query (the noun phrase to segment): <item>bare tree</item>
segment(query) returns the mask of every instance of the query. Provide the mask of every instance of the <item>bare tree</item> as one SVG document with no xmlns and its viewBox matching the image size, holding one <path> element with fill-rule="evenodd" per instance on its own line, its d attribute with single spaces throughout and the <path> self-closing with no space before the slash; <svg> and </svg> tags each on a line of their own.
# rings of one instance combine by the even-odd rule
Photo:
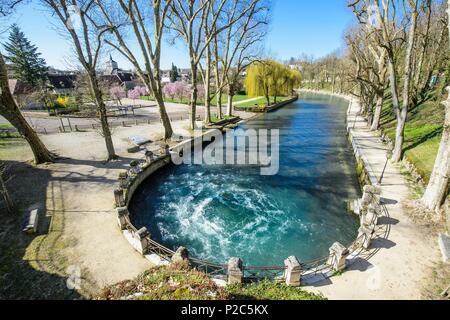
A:
<svg viewBox="0 0 450 320">
<path fill-rule="evenodd" d="M 449 189 L 450 167 L 450 86 L 447 90 L 449 94 L 447 101 L 443 102 L 445 109 L 445 120 L 443 128 L 443 132 L 433 171 L 429 183 L 421 201 L 428 209 L 438 211 L 441 207 L 447 197 Z M 448 2 L 447 12 L 449 17 L 448 23 L 449 37 L 450 35 L 450 0 Z M 447 72 L 449 72 L 449 66 L 447 66 Z M 449 45 L 446 49 L 450 49 Z"/>
<path fill-rule="evenodd" d="M 233 109 L 233 98 L 236 93 L 236 89 L 239 85 L 239 81 L 242 73 L 251 63 L 259 58 L 261 53 L 260 46 L 265 38 L 269 21 L 270 5 L 270 1 L 259 0 L 252 3 L 248 12 L 235 23 L 230 26 L 227 31 L 215 36 L 213 46 L 216 59 L 215 71 L 217 95 L 217 105 L 219 117 L 222 117 L 222 91 L 226 86 L 228 90 L 227 115 L 232 117 Z M 225 24 L 229 24 L 237 13 L 234 9 L 226 13 L 226 17 Z M 235 0 L 236 4 L 240 0 Z"/>
<path fill-rule="evenodd" d="M 196 107 L 198 95 L 198 75 L 200 62 L 211 43 L 216 35 L 224 31 L 230 27 L 250 10 L 250 6 L 246 7 L 247 1 L 240 1 L 239 4 L 238 14 L 227 24 L 217 26 L 218 19 L 222 16 L 225 5 L 229 0 L 211 1 L 213 0 L 173 0 L 169 17 L 171 29 L 177 34 L 183 38 L 187 46 L 190 59 L 192 77 L 191 82 L 190 121 L 191 130 L 195 128 L 196 112 Z M 258 0 L 250 0 L 250 5 Z"/>
<path fill-rule="evenodd" d="M 160 115 L 165 131 L 164 136 L 167 141 L 172 137 L 173 131 L 170 119 L 167 113 L 164 101 L 161 80 L 160 59 L 161 61 L 161 49 L 165 27 L 165 22 L 172 0 L 153 0 L 149 1 L 125 0 L 112 1 L 100 0 L 95 0 L 98 6 L 104 19 L 104 25 L 100 22 L 96 22 L 100 29 L 107 30 L 114 35 L 114 41 L 107 39 L 107 43 L 118 51 L 132 63 L 137 73 L 149 92 L 153 92 L 155 98 L 159 108 Z M 133 51 L 127 37 L 128 33 L 132 34 L 137 43 L 144 60 L 144 67 L 141 67 L 138 58 Z"/>
<path fill-rule="evenodd" d="M 395 0 L 352 0 L 349 5 L 353 10 L 359 21 L 363 24 L 369 22 L 371 18 L 375 19 L 375 26 L 380 30 L 382 37 L 382 41 L 380 45 L 386 51 L 393 108 L 396 115 L 397 123 L 394 148 L 392 159 L 395 163 L 401 161 L 403 154 L 404 131 L 411 99 L 411 88 L 413 53 L 413 49 L 415 45 L 417 24 L 419 13 L 419 3 L 424 4 L 418 0 L 408 0 L 404 2 Z M 399 92 L 399 78 L 396 51 L 397 44 L 402 41 L 406 42 L 405 53 L 403 79 L 402 100 L 400 105 Z M 403 20 L 406 22 L 398 26 L 398 1 L 404 9 Z"/>
<path fill-rule="evenodd" d="M 105 31 L 98 32 L 90 17 L 94 9 L 94 1 L 90 0 L 43 0 L 47 6 L 57 17 L 63 25 L 63 30 L 68 33 L 73 43 L 77 57 L 88 77 L 91 94 L 94 99 L 100 118 L 103 136 L 105 140 L 108 155 L 106 160 L 112 160 L 118 158 L 115 152 L 107 116 L 107 111 L 100 86 L 97 71 L 98 66 L 103 43 L 103 38 Z"/>
<path fill-rule="evenodd" d="M 12 124 L 25 139 L 28 143 L 33 153 L 35 163 L 39 164 L 47 162 L 52 162 L 55 160 L 56 156 L 47 149 L 37 134 L 31 127 L 20 112 L 18 105 L 10 91 L 8 79 L 8 74 L 5 62 L 2 54 L 0 52 L 0 114 Z M 4 17 L 12 13 L 16 6 L 23 1 L 18 0 L 12 1 L 8 0 L 0 2 L 0 16 Z"/>
<path fill-rule="evenodd" d="M 7 168 L 5 164 L 6 163 L 0 162 L 0 193 L 6 205 L 6 207 L 9 213 L 12 213 L 14 209 L 14 204 L 8 190 L 7 185 L 8 181 L 12 178 L 6 176 L 7 172 Z"/>
</svg>

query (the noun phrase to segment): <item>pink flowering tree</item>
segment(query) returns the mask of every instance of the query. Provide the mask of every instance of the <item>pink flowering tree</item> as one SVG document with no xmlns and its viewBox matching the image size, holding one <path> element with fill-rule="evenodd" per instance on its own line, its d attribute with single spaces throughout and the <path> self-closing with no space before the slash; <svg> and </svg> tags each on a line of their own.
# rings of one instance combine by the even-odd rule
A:
<svg viewBox="0 0 450 320">
<path fill-rule="evenodd" d="M 175 83 L 167 83 L 163 88 L 163 93 L 165 97 L 169 97 L 173 100 L 174 100 L 176 93 L 176 87 Z"/>
<path fill-rule="evenodd" d="M 205 90 L 203 85 L 197 85 L 198 97 L 199 100 L 204 101 L 205 99 Z"/>
<path fill-rule="evenodd" d="M 112 98 L 118 102 L 118 104 L 122 105 L 121 99 L 126 97 L 125 91 L 121 87 L 117 86 L 115 86 L 110 89 L 110 94 Z"/>
<path fill-rule="evenodd" d="M 191 94 L 190 86 L 186 83 L 180 81 L 176 81 L 178 82 L 173 83 L 175 92 L 175 95 L 180 102 L 182 102 L 184 98 L 189 99 Z"/>
<path fill-rule="evenodd" d="M 141 95 L 138 89 L 137 91 L 135 87 L 134 89 L 129 90 L 127 96 L 128 98 L 133 100 L 135 105 L 135 100 L 139 98 Z"/>
<path fill-rule="evenodd" d="M 142 86 L 137 86 L 136 88 L 135 86 L 135 90 L 141 95 L 139 96 L 148 96 L 149 94 L 148 89 L 147 91 L 146 87 Z"/>
</svg>

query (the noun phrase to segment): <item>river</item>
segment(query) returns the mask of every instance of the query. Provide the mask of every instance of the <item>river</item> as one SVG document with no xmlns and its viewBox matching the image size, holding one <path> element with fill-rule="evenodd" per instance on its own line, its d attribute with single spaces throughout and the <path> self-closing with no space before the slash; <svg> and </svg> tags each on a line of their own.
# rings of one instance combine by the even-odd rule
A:
<svg viewBox="0 0 450 320">
<path fill-rule="evenodd" d="M 192 256 L 218 263 L 226 263 L 230 257 L 240 257 L 246 265 L 268 266 L 283 265 L 283 260 L 292 255 L 296 256 L 303 262 L 328 255 L 328 249 L 336 240 L 348 246 L 357 236 L 358 221 L 348 212 L 346 202 L 361 196 L 355 168 L 355 162 L 351 148 L 346 138 L 345 121 L 348 103 L 342 99 L 316 95 L 309 95 L 275 112 L 266 114 L 242 125 L 241 129 L 280 129 L 280 169 L 278 174 L 273 176 L 262 176 L 258 168 L 246 166 L 217 166 L 195 165 L 170 166 L 155 174 L 138 189 L 133 198 L 130 209 L 134 225 L 139 228 L 145 225 L 155 240 L 174 250 L 181 245 L 188 248 Z"/>
</svg>

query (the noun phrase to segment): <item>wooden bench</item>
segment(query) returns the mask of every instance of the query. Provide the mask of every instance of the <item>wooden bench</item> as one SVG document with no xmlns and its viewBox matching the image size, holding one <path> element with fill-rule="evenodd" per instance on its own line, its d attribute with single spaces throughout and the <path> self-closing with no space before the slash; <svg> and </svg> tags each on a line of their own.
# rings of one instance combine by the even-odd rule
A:
<svg viewBox="0 0 450 320">
<path fill-rule="evenodd" d="M 39 219 L 39 210 L 37 209 L 35 209 L 28 212 L 25 222 L 23 232 L 29 234 L 33 234 L 37 232 L 38 225 Z"/>
</svg>

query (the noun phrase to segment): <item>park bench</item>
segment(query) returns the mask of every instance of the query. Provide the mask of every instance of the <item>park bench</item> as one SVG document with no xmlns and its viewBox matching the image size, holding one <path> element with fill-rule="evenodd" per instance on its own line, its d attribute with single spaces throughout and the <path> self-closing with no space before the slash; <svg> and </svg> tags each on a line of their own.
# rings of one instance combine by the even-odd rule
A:
<svg viewBox="0 0 450 320">
<path fill-rule="evenodd" d="M 37 209 L 35 209 L 28 212 L 25 220 L 23 232 L 29 234 L 33 234 L 37 232 L 38 225 L 39 219 L 39 210 Z"/>
<path fill-rule="evenodd" d="M 13 134 L 17 133 L 17 130 L 14 128 L 1 128 L 0 131 L 0 135 L 6 135 L 4 136 L 9 137 Z"/>
<path fill-rule="evenodd" d="M 134 153 L 139 152 L 141 147 L 152 142 L 150 139 L 145 138 L 141 136 L 136 135 L 134 136 L 129 137 L 129 139 L 132 145 L 133 146 L 127 149 L 128 153 Z"/>
</svg>

